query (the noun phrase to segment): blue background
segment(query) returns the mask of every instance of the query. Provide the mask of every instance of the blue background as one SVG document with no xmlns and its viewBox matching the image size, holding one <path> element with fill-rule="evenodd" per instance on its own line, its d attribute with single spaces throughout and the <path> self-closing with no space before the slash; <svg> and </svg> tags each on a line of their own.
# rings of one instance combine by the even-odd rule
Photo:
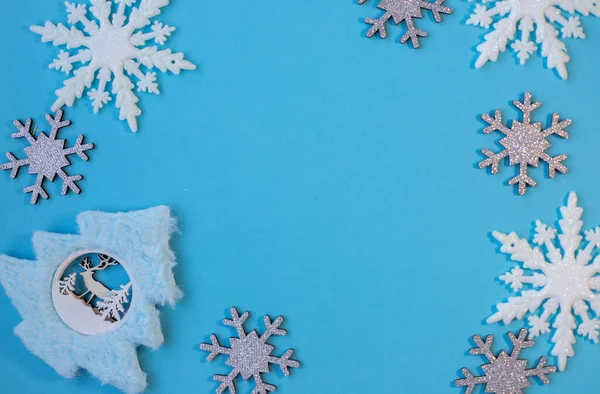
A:
<svg viewBox="0 0 600 394">
<path fill-rule="evenodd" d="M 451 385 L 462 365 L 473 369 L 484 360 L 467 354 L 472 334 L 496 333 L 498 346 L 507 343 L 501 337 L 508 329 L 519 330 L 521 321 L 508 326 L 484 324 L 495 304 L 508 298 L 510 292 L 495 279 L 513 266 L 490 239 L 492 229 L 529 235 L 535 218 L 554 224 L 558 208 L 572 189 L 579 193 L 587 229 L 600 223 L 600 169 L 597 163 L 600 135 L 598 125 L 600 19 L 583 17 L 587 40 L 568 39 L 570 80 L 560 81 L 537 56 L 521 67 L 509 51 L 480 70 L 473 69 L 475 49 L 486 30 L 464 25 L 471 3 L 448 0 L 455 12 L 438 25 L 428 16 L 416 24 L 430 33 L 418 51 L 397 42 L 404 29 L 392 27 L 388 39 L 367 39 L 364 18 L 380 16 L 375 2 L 300 0 L 274 1 L 173 1 L 157 18 L 178 28 L 166 44 L 199 66 L 178 76 L 159 74 L 161 96 L 140 93 L 140 132 L 131 134 L 112 103 L 95 116 L 87 96 L 65 111 L 74 124 L 61 134 L 72 143 L 80 132 L 97 146 L 87 164 L 75 157 L 70 173 L 84 173 L 81 195 L 60 196 L 60 182 L 46 185 L 52 198 L 33 207 L 21 189 L 35 180 L 23 170 L 16 180 L 0 172 L 0 253 L 34 259 L 30 236 L 34 231 L 75 232 L 75 215 L 85 210 L 123 211 L 167 204 L 178 218 L 181 232 L 171 240 L 179 262 L 175 275 L 186 296 L 174 309 L 164 307 L 161 314 L 166 341 L 157 351 L 139 350 L 140 364 L 149 377 L 149 393 L 212 393 L 217 386 L 211 375 L 229 371 L 222 358 L 209 363 L 197 346 L 214 332 L 225 339 L 235 332 L 219 323 L 232 304 L 252 313 L 246 328 L 261 327 L 262 314 L 284 315 L 289 336 L 273 340 L 281 353 L 291 346 L 302 366 L 285 379 L 278 370 L 264 377 L 283 394 L 328 393 L 461 393 Z M 22 154 L 25 142 L 11 139 L 12 120 L 32 117 L 42 131 L 47 129 L 44 119 L 65 76 L 46 67 L 59 52 L 27 29 L 48 20 L 66 23 L 63 1 L 2 1 L 0 48 L 0 151 Z M 481 147 L 493 148 L 500 135 L 483 135 L 480 115 L 501 108 L 507 119 L 519 118 L 510 103 L 529 89 L 543 105 L 534 118 L 545 122 L 553 111 L 573 120 L 568 141 L 552 136 L 550 154 L 567 153 L 569 173 L 547 180 L 545 166 L 530 171 L 539 184 L 522 197 L 506 184 L 516 169 L 503 167 L 495 177 L 476 167 Z M 0 376 L 3 394 L 60 392 L 117 393 L 87 375 L 68 381 L 27 351 L 12 329 L 22 320 L 4 293 L 0 291 Z M 579 337 L 565 372 L 552 375 L 550 386 L 535 384 L 527 393 L 599 392 L 597 378 L 600 348 Z M 549 334 L 524 354 L 532 359 L 550 352 Z M 239 383 L 239 393 L 250 393 L 251 385 Z"/>
</svg>

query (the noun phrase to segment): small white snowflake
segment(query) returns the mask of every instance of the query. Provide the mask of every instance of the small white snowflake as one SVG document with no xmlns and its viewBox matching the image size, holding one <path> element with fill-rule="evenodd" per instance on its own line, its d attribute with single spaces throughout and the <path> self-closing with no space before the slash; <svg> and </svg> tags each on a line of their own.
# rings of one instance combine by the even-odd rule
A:
<svg viewBox="0 0 600 394">
<path fill-rule="evenodd" d="M 215 334 L 210 335 L 212 344 L 202 343 L 200 349 L 211 352 L 206 360 L 212 361 L 217 355 L 222 354 L 229 355 L 226 364 L 234 368 L 228 375 L 214 375 L 214 380 L 222 382 L 215 391 L 220 394 L 227 390 L 232 394 L 236 393 L 234 379 L 240 374 L 245 381 L 253 376 L 256 385 L 251 394 L 266 394 L 270 391 L 275 391 L 276 386 L 266 383 L 262 380 L 261 373 L 270 373 L 270 364 L 277 364 L 285 376 L 289 376 L 289 367 L 299 367 L 299 362 L 290 358 L 293 353 L 292 349 L 287 350 L 282 357 L 271 356 L 274 346 L 265 342 L 273 335 L 285 336 L 287 331 L 279 328 L 283 322 L 283 317 L 279 316 L 272 322 L 268 315 L 264 315 L 265 331 L 260 337 L 255 330 L 246 335 L 243 325 L 249 316 L 248 311 L 239 316 L 238 309 L 233 306 L 230 310 L 232 319 L 223 319 L 223 324 L 236 328 L 238 338 L 230 338 L 230 347 L 225 347 L 220 344 Z"/>
<path fill-rule="evenodd" d="M 137 117 L 143 112 L 137 105 L 139 99 L 132 90 L 135 86 L 129 78 L 133 76 L 138 79 L 137 91 L 159 94 L 155 72 L 142 72 L 141 67 L 179 74 L 180 70 L 194 70 L 196 66 L 183 58 L 183 53 L 172 53 L 170 49 L 158 50 L 157 46 L 146 45 L 146 41 L 152 40 L 159 45 L 164 44 L 175 28 L 155 21 L 149 32 L 142 29 L 150 24 L 150 19 L 160 14 L 160 9 L 169 4 L 169 0 L 89 0 L 92 5 L 89 9 L 95 20 L 88 19 L 88 10 L 86 5 L 66 2 L 69 28 L 60 23 L 56 25 L 49 21 L 43 26 L 31 26 L 31 31 L 41 35 L 42 42 L 52 42 L 54 46 L 66 46 L 67 50 L 81 48 L 74 54 L 68 51 L 61 50 L 57 58 L 48 67 L 61 71 L 68 75 L 73 71 L 74 76 L 64 81 L 64 86 L 56 91 L 57 98 L 52 107 L 53 112 L 65 105 L 72 106 L 75 100 L 81 98 L 86 88 L 95 114 L 112 99 L 106 86 L 112 81 L 110 92 L 116 96 L 115 105 L 120 111 L 119 118 L 127 121 L 132 131 L 137 131 Z M 98 81 L 96 88 L 91 88 L 94 79 Z M 113 13 L 113 2 L 119 5 Z M 131 6 L 139 1 L 139 7 Z M 78 28 L 77 23 L 83 27 L 83 31 Z"/>
<path fill-rule="evenodd" d="M 25 193 L 31 193 L 30 204 L 36 204 L 40 195 L 44 199 L 50 198 L 43 186 L 44 178 L 52 182 L 58 175 L 63 181 L 62 192 L 63 196 L 70 190 L 79 195 L 81 191 L 76 182 L 83 179 L 82 175 L 69 176 L 63 169 L 71 164 L 67 156 L 77 154 L 83 161 L 88 161 L 89 158 L 85 152 L 95 147 L 92 143 L 82 144 L 85 136 L 79 135 L 74 146 L 70 148 L 64 148 L 66 140 L 57 138 L 59 130 L 70 125 L 72 121 L 62 120 L 63 110 L 58 110 L 54 118 L 48 113 L 46 119 L 52 128 L 48 135 L 41 131 L 36 139 L 35 130 L 31 131 L 32 120 L 28 119 L 24 125 L 16 119 L 13 123 L 19 132 L 11 134 L 13 139 L 24 138 L 31 144 L 24 149 L 27 159 L 17 159 L 11 152 L 5 153 L 10 162 L 0 165 L 0 170 L 11 170 L 10 176 L 14 179 L 18 174 L 20 167 L 29 166 L 29 173 L 37 176 L 34 184 L 23 189 Z"/>
<path fill-rule="evenodd" d="M 552 122 L 548 128 L 542 128 L 541 122 L 531 122 L 531 113 L 541 106 L 541 102 L 532 102 L 532 93 L 526 92 L 523 103 L 517 100 L 513 101 L 514 106 L 522 112 L 522 121 L 513 120 L 510 129 L 502 123 L 502 114 L 500 110 L 496 110 L 493 118 L 487 114 L 482 115 L 482 119 L 490 125 L 482 131 L 487 134 L 497 130 L 506 136 L 498 142 L 506 149 L 496 153 L 484 148 L 481 152 L 488 157 L 479 163 L 480 168 L 491 167 L 491 174 L 497 174 L 500 162 L 508 157 L 510 165 L 519 165 L 519 174 L 509 181 L 509 185 L 518 184 L 518 194 L 524 195 L 528 186 L 535 186 L 536 182 L 527 173 L 529 164 L 537 168 L 540 159 L 548 164 L 548 174 L 550 178 L 554 178 L 557 171 L 565 173 L 569 170 L 561 163 L 568 158 L 565 153 L 553 157 L 544 152 L 552 145 L 546 140 L 550 135 L 555 134 L 563 138 L 569 138 L 568 134 L 564 129 L 572 123 L 569 119 L 560 121 L 560 117 L 556 112 L 552 116 Z"/>
<path fill-rule="evenodd" d="M 573 15 L 577 12 L 585 16 L 592 14 L 600 17 L 600 1 L 596 0 L 481 0 L 481 2 L 492 4 L 488 7 L 477 3 L 467 23 L 488 29 L 493 22 L 492 31 L 485 35 L 484 42 L 477 46 L 477 50 L 480 54 L 475 63 L 476 68 L 480 68 L 489 61 L 495 62 L 498 58 L 499 53 L 506 50 L 508 42 L 514 41 L 511 47 L 523 65 L 538 48 L 534 42 L 541 46 L 541 55 L 546 58 L 547 67 L 556 70 L 562 79 L 566 79 L 568 75 L 566 64 L 570 60 L 564 42 L 558 38 L 559 33 L 554 25 L 560 25 L 561 38 L 586 38 L 577 15 L 566 17 L 565 13 Z M 517 29 L 520 33 L 520 38 L 515 40 Z M 535 29 L 535 37 L 532 41 L 531 36 Z"/>
<path fill-rule="evenodd" d="M 401 37 L 400 42 L 405 43 L 410 39 L 414 48 L 420 48 L 419 37 L 427 37 L 427 32 L 417 28 L 414 23 L 413 18 L 422 18 L 423 15 L 422 10 L 430 10 L 436 22 L 441 22 L 441 17 L 440 13 L 447 14 L 451 13 L 452 9 L 441 4 L 446 0 L 436 0 L 433 3 L 421 0 L 379 0 L 377 7 L 386 12 L 379 18 L 366 18 L 364 22 L 373 26 L 367 31 L 367 37 L 371 38 L 378 32 L 381 38 L 387 38 L 386 23 L 391 19 L 397 25 L 404 21 L 407 29 L 406 33 Z M 364 4 L 368 0 L 359 0 L 359 4 Z"/>
<path fill-rule="evenodd" d="M 577 206 L 577 195 L 573 191 L 568 197 L 567 205 L 560 208 L 562 218 L 558 222 L 559 227 L 558 242 L 559 248 L 556 244 L 557 231 L 538 220 L 535 228 L 534 247 L 525 239 L 519 238 L 515 233 L 505 234 L 495 231 L 493 235 L 501 244 L 501 252 L 511 255 L 511 259 L 521 263 L 523 270 L 518 266 L 508 273 L 499 277 L 502 281 L 510 286 L 517 296 L 509 297 L 508 302 L 497 304 L 497 312 L 487 319 L 488 324 L 503 321 L 507 325 L 515 319 L 521 319 L 529 312 L 535 312 L 542 308 L 541 314 L 529 316 L 530 338 L 555 330 L 551 340 L 554 344 L 551 354 L 558 357 L 558 366 L 561 371 L 565 369 L 568 357 L 575 356 L 573 345 L 576 341 L 573 330 L 595 343 L 599 340 L 600 322 L 597 317 L 600 312 L 600 275 L 600 257 L 596 249 L 600 247 L 600 226 L 581 234 L 583 223 L 580 218 L 584 210 Z M 587 242 L 584 248 L 579 248 L 584 237 Z M 553 315 L 557 315 L 550 326 L 549 320 Z M 591 306 L 593 316 L 589 311 Z"/>
</svg>

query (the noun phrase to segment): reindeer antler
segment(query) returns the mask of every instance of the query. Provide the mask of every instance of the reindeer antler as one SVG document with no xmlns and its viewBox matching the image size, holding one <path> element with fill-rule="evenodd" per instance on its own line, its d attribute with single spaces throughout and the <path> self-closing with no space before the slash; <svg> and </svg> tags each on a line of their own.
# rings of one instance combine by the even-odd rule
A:
<svg viewBox="0 0 600 394">
<path fill-rule="evenodd" d="M 120 265 L 119 264 L 119 262 L 115 259 L 107 255 L 103 254 L 98 254 L 98 256 L 100 260 L 100 264 L 99 264 L 91 269 L 93 271 L 103 270 L 110 266 Z"/>
<path fill-rule="evenodd" d="M 84 268 L 86 271 L 91 270 L 91 262 L 89 258 L 87 257 L 84 257 L 80 263 L 80 266 Z"/>
</svg>

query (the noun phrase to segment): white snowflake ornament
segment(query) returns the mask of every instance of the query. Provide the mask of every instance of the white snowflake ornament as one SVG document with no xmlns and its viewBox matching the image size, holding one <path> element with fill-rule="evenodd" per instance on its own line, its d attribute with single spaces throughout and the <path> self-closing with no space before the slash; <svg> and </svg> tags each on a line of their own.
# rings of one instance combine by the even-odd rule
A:
<svg viewBox="0 0 600 394">
<path fill-rule="evenodd" d="M 595 343 L 599 340 L 600 321 L 597 317 L 600 312 L 600 257 L 596 249 L 600 247 L 600 226 L 581 234 L 583 223 L 580 219 L 584 209 L 577 206 L 577 195 L 573 192 L 568 195 L 567 205 L 560 208 L 562 218 L 558 222 L 560 232 L 557 237 L 557 230 L 537 220 L 533 239 L 534 247 L 525 239 L 520 238 L 514 233 L 505 234 L 495 231 L 491 234 L 501 243 L 501 252 L 510 255 L 512 260 L 522 263 L 500 277 L 517 295 L 509 298 L 508 302 L 496 304 L 497 312 L 487 319 L 488 324 L 502 321 L 507 325 L 515 319 L 521 319 L 529 312 L 533 313 L 542 310 L 539 314 L 531 315 L 528 319 L 530 330 L 530 338 L 553 331 L 551 340 L 554 344 L 551 354 L 558 357 L 559 370 L 565 370 L 568 357 L 575 356 L 573 345 L 576 341 L 574 331 Z M 584 238 L 587 242 L 584 248 L 580 246 Z M 548 320 L 556 314 L 552 323 Z"/>
<path fill-rule="evenodd" d="M 67 51 L 61 50 L 57 58 L 48 67 L 59 70 L 70 76 L 72 71 L 74 75 L 64 81 L 64 86 L 56 91 L 57 98 L 52 107 L 54 111 L 65 105 L 72 106 L 75 100 L 81 98 L 86 88 L 95 114 L 112 99 L 111 94 L 115 95 L 114 105 L 120 110 L 119 118 L 127 121 L 131 131 L 138 131 L 137 118 L 142 112 L 137 103 L 139 99 L 133 90 L 137 85 L 137 92 L 160 93 L 154 68 L 164 72 L 170 71 L 177 75 L 182 70 L 194 70 L 197 66 L 184 59 L 183 53 L 172 53 L 171 49 L 159 50 L 157 46 L 146 44 L 149 39 L 162 46 L 175 28 L 155 21 L 149 30 L 144 28 L 151 23 L 150 19 L 160 14 L 161 8 L 169 4 L 169 0 L 90 0 L 91 6 L 89 10 L 94 19 L 88 19 L 87 5 L 65 2 L 70 28 L 60 23 L 56 25 L 49 21 L 43 26 L 31 26 L 31 31 L 41 35 L 42 42 L 51 42 L 55 46 L 66 46 Z M 134 77 L 138 80 L 135 87 L 130 78 Z M 68 50 L 78 49 L 74 54 Z M 111 83 L 110 94 L 107 89 Z M 96 79 L 96 86 L 91 88 Z"/>
<path fill-rule="evenodd" d="M 202 343 L 200 349 L 211 352 L 206 360 L 211 361 L 219 354 L 229 355 L 226 364 L 234 368 L 228 375 L 214 375 L 214 380 L 222 382 L 215 391 L 220 394 L 227 390 L 232 394 L 236 393 L 234 381 L 239 374 L 245 380 L 254 377 L 255 387 L 251 394 L 264 394 L 276 390 L 276 386 L 266 383 L 262 380 L 261 373 L 270 373 L 270 364 L 278 364 L 284 376 L 289 376 L 289 367 L 299 367 L 299 362 L 290 358 L 293 353 L 292 349 L 287 350 L 282 357 L 271 356 L 274 346 L 266 342 L 273 335 L 286 336 L 288 331 L 279 328 L 283 322 L 283 317 L 279 316 L 273 322 L 268 315 L 264 315 L 265 331 L 260 337 L 255 330 L 246 335 L 243 325 L 249 316 L 248 311 L 239 316 L 238 309 L 233 306 L 230 310 L 232 319 L 223 319 L 223 324 L 236 328 L 238 338 L 230 338 L 230 347 L 225 347 L 220 344 L 215 334 L 210 335 L 212 344 Z"/>
<path fill-rule="evenodd" d="M 566 64 L 570 60 L 565 44 L 561 38 L 586 38 L 580 23 L 580 18 L 576 13 L 586 16 L 590 14 L 600 17 L 600 2 L 596 0 L 480 0 L 485 4 L 489 2 L 490 6 L 476 4 L 474 11 L 466 23 L 488 29 L 492 26 L 492 31 L 484 36 L 484 42 L 477 46 L 477 50 L 480 54 L 476 60 L 475 67 L 480 68 L 489 61 L 495 62 L 498 58 L 499 53 L 505 51 L 508 43 L 512 41 L 511 47 L 518 57 L 520 64 L 524 64 L 537 50 L 541 48 L 541 55 L 546 58 L 546 64 L 548 68 L 555 69 L 562 79 L 567 79 L 568 75 Z M 560 38 L 555 24 L 560 26 Z M 520 37 L 515 39 L 518 30 Z M 535 29 L 535 36 L 531 36 Z"/>
<path fill-rule="evenodd" d="M 532 122 L 531 117 L 532 112 L 541 106 L 541 102 L 532 102 L 532 93 L 526 92 L 523 102 L 517 100 L 513 101 L 514 106 L 522 112 L 522 121 L 513 120 L 510 129 L 502 123 L 502 114 L 500 110 L 496 110 L 493 118 L 487 114 L 482 115 L 482 119 L 490 125 L 483 130 L 484 135 L 497 130 L 505 135 L 499 142 L 505 149 L 497 153 L 484 148 L 481 153 L 488 157 L 479 163 L 479 168 L 491 167 L 491 174 L 498 174 L 499 164 L 508 157 L 510 165 L 519 165 L 519 174 L 508 181 L 509 185 L 518 185 L 518 194 L 524 195 L 528 186 L 536 186 L 536 181 L 528 175 L 528 166 L 538 167 L 540 159 L 548 164 L 548 176 L 553 179 L 558 171 L 565 174 L 568 170 L 562 162 L 567 159 L 567 154 L 561 154 L 553 157 L 545 152 L 551 145 L 547 140 L 550 135 L 555 134 L 565 139 L 570 136 L 564 129 L 573 123 L 570 119 L 560 121 L 560 117 L 556 112 L 552 116 L 552 122 L 547 128 L 543 128 L 541 122 Z"/>
<path fill-rule="evenodd" d="M 13 139 L 25 138 L 30 145 L 24 149 L 27 159 L 18 159 L 10 152 L 5 153 L 9 162 L 0 165 L 0 170 L 11 170 L 10 176 L 14 179 L 18 174 L 20 167 L 28 166 L 30 174 L 36 175 L 36 182 L 32 185 L 24 188 L 24 192 L 31 193 L 30 204 L 36 204 L 40 196 L 44 199 L 50 198 L 43 186 L 44 179 L 48 179 L 51 183 L 58 176 L 63 181 L 62 194 L 66 195 L 69 189 L 76 194 L 82 192 L 76 182 L 84 179 L 82 175 L 69 176 L 65 170 L 70 164 L 68 156 L 75 154 L 84 161 L 90 160 L 85 151 L 93 149 L 94 145 L 90 143 L 82 144 L 85 136 L 79 135 L 74 146 L 70 148 L 64 148 L 66 141 L 62 139 L 57 139 L 58 132 L 72 123 L 68 120 L 62 120 L 63 110 L 57 110 L 55 117 L 47 113 L 46 118 L 52 129 L 47 136 L 43 131 L 35 137 L 35 129 L 31 131 L 32 120 L 28 119 L 24 125 L 16 119 L 13 123 L 19 132 L 11 134 Z"/>
</svg>

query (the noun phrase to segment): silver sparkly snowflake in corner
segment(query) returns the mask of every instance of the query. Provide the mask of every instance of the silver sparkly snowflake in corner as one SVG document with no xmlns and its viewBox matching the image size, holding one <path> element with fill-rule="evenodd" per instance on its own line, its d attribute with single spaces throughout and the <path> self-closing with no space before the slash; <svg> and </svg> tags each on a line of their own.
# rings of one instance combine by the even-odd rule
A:
<svg viewBox="0 0 600 394">
<path fill-rule="evenodd" d="M 250 313 L 244 312 L 240 317 L 237 308 L 231 307 L 230 312 L 232 319 L 224 319 L 223 323 L 236 329 L 239 338 L 230 338 L 230 348 L 221 346 L 216 335 L 212 334 L 211 339 L 212 344 L 202 343 L 200 349 L 211 352 L 206 359 L 210 361 L 220 354 L 224 354 L 229 356 L 226 364 L 234 368 L 228 375 L 214 375 L 214 380 L 222 382 L 215 391 L 220 394 L 228 389 L 231 394 L 236 394 L 234 379 L 240 374 L 245 381 L 253 376 L 256 385 L 251 394 L 266 394 L 270 391 L 275 391 L 276 386 L 262 382 L 261 373 L 270 373 L 270 364 L 278 364 L 285 376 L 289 375 L 288 367 L 299 367 L 299 362 L 289 358 L 294 354 L 292 349 L 287 350 L 283 356 L 279 357 L 271 356 L 274 347 L 266 342 L 271 335 L 285 336 L 287 331 L 279 328 L 283 322 L 283 317 L 279 316 L 272 322 L 268 315 L 264 315 L 265 332 L 259 337 L 255 329 L 247 335 L 243 326 Z"/>
<path fill-rule="evenodd" d="M 575 355 L 573 345 L 576 341 L 573 330 L 595 343 L 599 340 L 600 321 L 597 317 L 600 312 L 600 275 L 600 257 L 597 253 L 600 243 L 600 226 L 581 234 L 583 223 L 580 219 L 584 209 L 578 207 L 576 193 L 570 193 L 567 205 L 560 208 L 562 219 L 558 222 L 561 233 L 557 236 L 557 230 L 537 220 L 533 240 L 536 246 L 532 247 L 526 239 L 519 238 L 515 233 L 505 234 L 495 231 L 491 234 L 501 243 L 501 252 L 510 255 L 512 260 L 522 263 L 523 268 L 533 272 L 526 272 L 518 265 L 509 272 L 499 277 L 518 295 L 509 298 L 507 302 L 497 304 L 497 312 L 487 319 L 488 324 L 502 321 L 507 325 L 515 319 L 521 319 L 529 312 L 534 312 L 541 308 L 543 313 L 528 317 L 531 338 L 550 332 L 549 318 L 556 315 L 552 325 L 554 333 L 551 340 L 554 344 L 551 354 L 558 357 L 558 365 L 561 372 L 566 366 L 567 358 Z M 587 242 L 584 248 L 579 248 L 584 237 Z M 590 306 L 595 315 L 590 315 Z M 547 249 L 545 254 L 541 247 Z M 556 244 L 557 237 L 560 248 Z"/>
<path fill-rule="evenodd" d="M 500 110 L 496 110 L 493 118 L 487 114 L 482 115 L 482 119 L 490 125 L 482 131 L 487 134 L 498 130 L 506 136 L 499 141 L 505 149 L 500 152 L 496 153 L 484 148 L 482 152 L 487 158 L 479 163 L 480 168 L 491 166 L 491 174 L 497 174 L 500 162 L 508 156 L 510 165 L 519 165 L 519 174 L 509 181 L 510 185 L 518 184 L 518 193 L 521 195 L 525 194 L 527 186 L 535 186 L 536 182 L 527 174 L 528 164 L 537 167 L 540 159 L 548 164 L 548 176 L 554 178 L 557 170 L 562 173 L 566 173 L 568 169 L 562 163 L 567 157 L 566 153 L 553 157 L 544 152 L 552 145 L 546 140 L 549 135 L 556 134 L 563 138 L 569 138 L 568 134 L 564 129 L 572 123 L 569 119 L 560 121 L 560 117 L 556 112 L 552 116 L 552 122 L 548 128 L 542 129 L 541 122 L 531 122 L 531 113 L 542 105 L 538 102 L 532 102 L 531 93 L 526 92 L 523 103 L 517 100 L 513 101 L 514 106 L 522 112 L 522 121 L 513 120 L 510 129 L 502 123 L 502 114 Z"/>
<path fill-rule="evenodd" d="M 522 328 L 517 337 L 511 331 L 507 334 L 513 345 L 510 355 L 503 350 L 496 356 L 491 350 L 493 335 L 488 335 L 484 342 L 479 335 L 472 336 L 477 347 L 470 349 L 470 355 L 484 355 L 490 363 L 480 366 L 485 374 L 481 376 L 473 376 L 467 368 L 462 368 L 462 372 L 465 378 L 455 380 L 455 386 L 466 387 L 465 394 L 470 394 L 477 385 L 486 385 L 485 393 L 508 394 L 516 394 L 523 393 L 524 388 L 530 387 L 529 377 L 537 376 L 544 384 L 549 384 L 547 374 L 556 372 L 556 366 L 545 366 L 546 362 L 545 356 L 540 358 L 535 368 L 527 369 L 527 360 L 518 358 L 522 349 L 528 348 L 534 345 L 534 341 L 526 340 L 527 330 Z"/>
<path fill-rule="evenodd" d="M 440 13 L 449 14 L 453 11 L 449 8 L 441 5 L 446 0 L 437 0 L 433 3 L 428 2 L 421 0 L 379 0 L 378 7 L 386 12 L 379 19 L 365 18 L 365 23 L 373 25 L 367 33 L 367 37 L 373 37 L 378 31 L 381 38 L 386 38 L 387 34 L 385 25 L 391 17 L 396 26 L 405 20 L 407 30 L 400 40 L 401 43 L 405 43 L 410 39 L 414 48 L 419 48 L 420 45 L 418 37 L 426 37 L 428 33 L 415 27 L 413 18 L 422 18 L 422 9 L 430 10 L 436 22 L 441 22 L 441 17 Z M 368 0 L 359 0 L 359 4 L 364 4 Z"/>
<path fill-rule="evenodd" d="M 35 131 L 30 132 L 32 120 L 28 119 L 24 125 L 18 120 L 14 120 L 14 125 L 18 129 L 17 133 L 12 134 L 12 138 L 26 138 L 30 145 L 24 151 L 27 157 L 26 159 L 17 159 L 10 151 L 6 155 L 10 162 L 0 165 L 0 170 L 11 170 L 10 178 L 15 178 L 21 166 L 29 166 L 29 173 L 37 175 L 35 184 L 24 189 L 25 193 L 32 193 L 30 203 L 36 204 L 40 195 L 44 199 L 50 198 L 43 186 L 44 177 L 53 182 L 57 174 L 63 180 L 62 192 L 64 196 L 69 189 L 78 195 L 81 191 L 75 182 L 83 179 L 82 175 L 70 176 L 62 169 L 70 165 L 68 155 L 77 154 L 82 160 L 87 161 L 88 157 L 85 152 L 95 147 L 92 143 L 82 144 L 85 136 L 79 135 L 74 146 L 70 148 L 64 148 L 65 140 L 56 138 L 59 130 L 70 125 L 72 121 L 62 120 L 63 110 L 57 110 L 54 119 L 49 113 L 45 116 L 52 128 L 48 136 L 42 132 L 35 138 Z"/>
<path fill-rule="evenodd" d="M 539 49 L 536 43 L 541 45 L 541 55 L 546 58 L 548 68 L 556 70 L 562 79 L 566 79 L 568 75 L 566 64 L 570 60 L 564 42 L 558 38 L 559 33 L 553 25 L 559 25 L 561 38 L 586 38 L 578 16 L 574 15 L 576 12 L 586 16 L 590 14 L 600 16 L 600 1 L 594 0 L 481 0 L 482 3 L 491 3 L 490 7 L 481 4 L 477 4 L 467 23 L 488 29 L 492 24 L 493 30 L 484 36 L 484 42 L 477 46 L 477 50 L 480 54 L 475 64 L 476 68 L 480 68 L 489 61 L 495 62 L 500 52 L 504 52 L 509 41 L 514 41 L 511 47 L 516 53 L 521 65 L 526 63 L 529 57 Z M 515 40 L 517 29 L 520 33 L 520 38 Z M 530 38 L 535 29 L 535 34 L 533 42 Z"/>
<path fill-rule="evenodd" d="M 132 90 L 134 86 L 129 77 L 134 76 L 137 80 L 137 91 L 159 94 L 156 72 L 150 71 L 144 72 L 139 68 L 143 66 L 148 70 L 157 69 L 163 72 L 170 71 L 177 75 L 182 70 L 194 70 L 195 65 L 184 59 L 183 53 L 172 53 L 170 49 L 158 50 L 158 46 L 150 46 L 145 43 L 150 39 L 159 45 L 164 44 L 175 28 L 155 21 L 148 31 L 142 30 L 150 23 L 150 19 L 160 14 L 161 8 L 169 4 L 169 0 L 90 0 L 91 6 L 89 10 L 95 20 L 88 19 L 88 10 L 86 5 L 66 2 L 69 28 L 60 23 L 55 25 L 48 20 L 44 26 L 31 26 L 32 31 L 41 35 L 42 42 L 52 42 L 54 46 L 66 46 L 67 50 L 79 48 L 75 54 L 61 50 L 57 58 L 48 67 L 59 70 L 68 75 L 73 71 L 74 76 L 64 81 L 64 86 L 56 91 L 57 98 L 52 107 L 53 112 L 65 105 L 72 106 L 75 99 L 81 98 L 84 90 L 90 88 L 96 78 L 97 86 L 89 90 L 87 94 L 91 101 L 95 113 L 112 99 L 106 87 L 112 80 L 111 91 L 116 97 L 115 106 L 120 109 L 120 119 L 127 121 L 132 131 L 137 131 L 137 118 L 142 112 L 137 103 L 139 99 Z M 77 23 L 83 27 L 83 31 L 76 27 Z M 118 4 L 113 13 L 113 3 Z M 138 7 L 132 7 L 136 2 Z"/>
</svg>

